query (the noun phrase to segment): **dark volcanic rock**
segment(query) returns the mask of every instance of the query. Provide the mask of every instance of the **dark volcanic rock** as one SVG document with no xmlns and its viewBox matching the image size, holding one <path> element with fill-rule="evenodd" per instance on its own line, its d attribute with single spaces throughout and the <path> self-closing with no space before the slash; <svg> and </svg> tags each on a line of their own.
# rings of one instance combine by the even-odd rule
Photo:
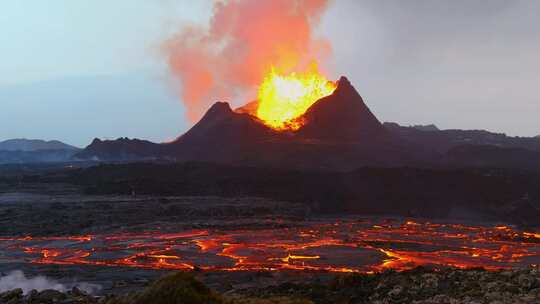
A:
<svg viewBox="0 0 540 304">
<path fill-rule="evenodd" d="M 263 197 L 276 200 L 308 204 L 317 213 L 395 214 L 405 216 L 447 218 L 460 217 L 456 212 L 472 215 L 477 219 L 511 221 L 518 224 L 538 225 L 540 198 L 539 173 L 515 172 L 500 170 L 477 169 L 461 170 L 442 170 L 399 168 L 363 168 L 348 172 L 333 172 L 314 170 L 293 170 L 247 167 L 200 163 L 184 163 L 180 164 L 141 164 L 103 165 L 72 173 L 70 180 L 86 187 L 90 194 L 129 194 L 133 193 L 154 195 L 201 195 L 231 197 Z"/>
<path fill-rule="evenodd" d="M 422 268 L 418 268 L 409 271 L 399 272 L 389 271 L 373 275 L 362 275 L 338 276 L 331 284 L 325 285 L 313 283 L 295 284 L 284 284 L 262 288 L 252 288 L 228 293 L 237 297 L 267 298 L 286 297 L 309 300 L 313 303 L 421 303 L 429 304 L 445 303 L 540 303 L 540 293 L 535 287 L 540 280 L 538 269 L 532 269 L 490 272 L 480 269 L 472 269 L 466 270 L 446 269 L 435 271 Z"/>
<path fill-rule="evenodd" d="M 99 302 L 99 298 L 89 295 L 75 288 L 71 291 L 66 293 L 55 290 L 44 290 L 40 292 L 33 290 L 23 296 L 23 291 L 20 289 L 16 289 L 2 293 L 0 293 L 0 304 L 55 304 L 59 303 L 66 304 L 94 304 Z"/>
<path fill-rule="evenodd" d="M 483 130 L 432 130 L 427 132 L 423 129 L 419 129 L 415 126 L 411 127 L 407 127 L 401 126 L 397 123 L 385 122 L 384 127 L 393 134 L 412 143 L 419 145 L 428 146 L 433 149 L 442 153 L 446 153 L 452 148 L 463 145 L 475 145 L 492 146 L 502 148 L 520 148 L 535 151 L 540 151 L 540 138 L 515 137 L 511 137 L 501 133 L 495 133 Z"/>
<path fill-rule="evenodd" d="M 475 303 L 517 303 L 521 304 L 540 303 L 540 273 L 537 268 L 491 271 L 480 269 L 442 269 L 434 270 L 420 267 L 409 271 L 397 272 L 389 270 L 381 273 L 369 274 L 286 273 L 269 273 L 245 274 L 233 272 L 218 274 L 201 274 L 180 272 L 162 277 L 148 286 L 126 294 L 111 294 L 101 298 L 84 295 L 78 295 L 72 292 L 62 293 L 52 291 L 34 292 L 31 297 L 23 297 L 21 290 L 7 291 L 11 298 L 7 301 L 0 297 L 0 304 L 37 304 L 62 303 L 85 304 L 95 303 L 110 304 L 167 304 L 171 303 L 246 304 L 314 304 L 357 303 L 416 303 L 420 304 Z M 230 284 L 219 292 L 213 290 L 200 280 L 206 277 L 205 282 L 213 276 L 225 282 L 240 280 L 240 284 Z"/>
<path fill-rule="evenodd" d="M 311 106 L 303 117 L 307 123 L 297 132 L 304 137 L 318 139 L 335 142 L 368 142 L 380 137 L 387 135 L 386 130 L 365 104 L 362 98 L 355 89 L 345 77 L 341 77 L 338 83 L 337 89 L 330 95 L 321 99 Z"/>
<path fill-rule="evenodd" d="M 77 159 L 105 161 L 112 161 L 135 160 L 150 159 L 159 157 L 161 153 L 162 147 L 160 144 L 153 143 L 148 141 L 136 139 L 122 138 L 115 140 L 102 140 L 95 138 L 92 143 L 83 150 L 74 156 Z"/>
<path fill-rule="evenodd" d="M 67 296 L 63 293 L 59 291 L 50 289 L 52 290 L 46 290 L 39 292 L 36 296 L 36 300 L 40 303 L 57 303 L 66 299 Z"/>
<path fill-rule="evenodd" d="M 235 161 L 240 160 L 247 151 L 251 151 L 258 145 L 275 135 L 273 131 L 265 126 L 264 124 L 249 114 L 233 112 L 228 103 L 222 102 L 217 102 L 210 108 L 200 121 L 196 124 L 187 132 L 172 143 L 164 145 L 168 155 L 173 158 L 180 160 L 203 160 L 226 161 Z"/>
<path fill-rule="evenodd" d="M 23 294 L 23 290 L 19 288 L 17 289 L 16 289 L 0 293 L 0 303 L 6 303 L 13 302 L 21 298 Z"/>
<path fill-rule="evenodd" d="M 540 168 L 540 152 L 528 150 L 523 148 L 503 148 L 491 145 L 472 145 L 468 144 L 455 147 L 449 150 L 447 154 L 448 160 L 452 164 L 457 165 L 475 167 L 488 167 L 511 168 L 518 168 L 527 169 Z"/>
</svg>

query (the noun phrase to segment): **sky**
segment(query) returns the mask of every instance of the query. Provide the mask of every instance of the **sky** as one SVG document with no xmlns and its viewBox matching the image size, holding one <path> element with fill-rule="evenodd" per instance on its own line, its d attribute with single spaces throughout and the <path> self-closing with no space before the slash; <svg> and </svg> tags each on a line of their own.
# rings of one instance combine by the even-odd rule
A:
<svg viewBox="0 0 540 304">
<path fill-rule="evenodd" d="M 94 137 L 109 139 L 127 136 L 161 142 L 173 139 L 187 130 L 191 125 L 179 96 L 181 85 L 168 71 L 162 48 L 164 41 L 187 26 L 207 24 L 212 12 L 213 1 L 137 0 L 25 0 L 21 1 L 9 0 L 0 2 L 0 139 L 21 138 L 57 139 L 81 147 L 88 145 Z M 521 136 L 540 135 L 540 98 L 537 90 L 540 79 L 540 0 L 494 0 L 486 1 L 464 0 L 333 0 L 324 14 L 316 34 L 331 41 L 332 53 L 327 62 L 329 77 L 335 79 L 342 75 L 347 76 L 379 119 L 407 125 L 433 123 L 442 128 L 481 129 Z M 229 100 L 238 107 L 244 100 Z"/>
</svg>

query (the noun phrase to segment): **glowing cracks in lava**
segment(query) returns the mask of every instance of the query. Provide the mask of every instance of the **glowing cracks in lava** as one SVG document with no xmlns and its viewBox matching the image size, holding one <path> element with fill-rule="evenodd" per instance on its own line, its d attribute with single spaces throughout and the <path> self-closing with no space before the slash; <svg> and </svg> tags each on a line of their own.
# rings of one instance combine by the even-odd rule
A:
<svg viewBox="0 0 540 304">
<path fill-rule="evenodd" d="M 87 236 L 45 237 L 4 237 L 0 239 L 0 250 L 3 254 L 0 260 L 19 261 L 29 261 L 39 264 L 119 266 L 143 268 L 187 270 L 193 269 L 234 271 L 241 270 L 293 270 L 347 272 L 374 272 L 386 269 L 405 270 L 421 265 L 450 266 L 462 268 L 475 267 L 494 269 L 526 266 L 540 262 L 540 240 L 538 232 L 522 232 L 506 226 L 492 227 L 405 221 L 361 220 L 350 220 L 306 223 L 299 227 L 288 227 L 280 229 L 231 230 L 149 231 L 138 233 L 115 233 Z"/>
</svg>

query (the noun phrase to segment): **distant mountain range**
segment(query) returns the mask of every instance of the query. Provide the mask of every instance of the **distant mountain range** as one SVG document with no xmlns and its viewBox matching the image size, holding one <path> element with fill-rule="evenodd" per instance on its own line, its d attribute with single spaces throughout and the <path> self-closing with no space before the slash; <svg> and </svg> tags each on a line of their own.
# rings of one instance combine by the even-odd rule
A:
<svg viewBox="0 0 540 304">
<path fill-rule="evenodd" d="M 440 131 L 440 130 L 436 125 L 432 124 L 428 125 L 414 125 L 413 128 L 414 128 L 421 131 Z"/>
<path fill-rule="evenodd" d="M 0 142 L 0 164 L 11 163 L 30 163 L 53 162 L 63 162 L 72 159 L 73 155 L 80 151 L 80 149 L 56 140 L 47 141 L 32 139 L 11 139 Z"/>
<path fill-rule="evenodd" d="M 54 140 L 48 141 L 36 139 L 8 139 L 10 140 L 0 141 L 0 151 L 24 151 L 26 152 L 44 150 L 79 150 L 79 148 L 66 144 L 60 141 Z"/>
</svg>

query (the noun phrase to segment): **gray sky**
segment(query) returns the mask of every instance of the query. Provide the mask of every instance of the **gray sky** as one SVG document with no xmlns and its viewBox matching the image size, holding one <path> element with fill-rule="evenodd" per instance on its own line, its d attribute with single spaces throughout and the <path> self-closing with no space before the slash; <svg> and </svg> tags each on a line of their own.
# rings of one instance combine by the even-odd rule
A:
<svg viewBox="0 0 540 304">
<path fill-rule="evenodd" d="M 332 61 L 327 63 L 331 68 L 331 78 L 347 75 L 381 121 L 394 121 L 404 124 L 421 124 L 434 123 L 443 128 L 485 129 L 515 135 L 531 136 L 540 134 L 540 100 L 537 90 L 540 78 L 540 1 L 530 0 L 447 0 L 335 0 L 324 16 L 318 34 L 331 39 L 333 50 Z M 200 1 L 144 0 L 79 0 L 21 1 L 9 0 L 0 2 L 0 140 L 16 137 L 56 139 L 80 146 L 86 146 L 93 137 L 110 138 L 125 136 L 161 141 L 174 138 L 189 127 L 177 92 L 178 86 L 167 72 L 160 49 L 162 41 L 187 24 L 206 24 L 211 12 L 211 2 Z M 238 106 L 242 101 L 233 100 Z"/>
<path fill-rule="evenodd" d="M 375 1 L 350 1 L 345 5 L 335 5 L 326 18 L 323 30 L 334 41 L 336 69 L 348 75 L 380 119 L 408 124 L 434 123 L 443 128 L 487 129 L 514 135 L 540 135 L 540 98 L 537 91 L 540 77 L 540 1 L 516 1 L 494 0 L 486 1 L 464 0 L 440 1 L 433 0 Z"/>
</svg>

